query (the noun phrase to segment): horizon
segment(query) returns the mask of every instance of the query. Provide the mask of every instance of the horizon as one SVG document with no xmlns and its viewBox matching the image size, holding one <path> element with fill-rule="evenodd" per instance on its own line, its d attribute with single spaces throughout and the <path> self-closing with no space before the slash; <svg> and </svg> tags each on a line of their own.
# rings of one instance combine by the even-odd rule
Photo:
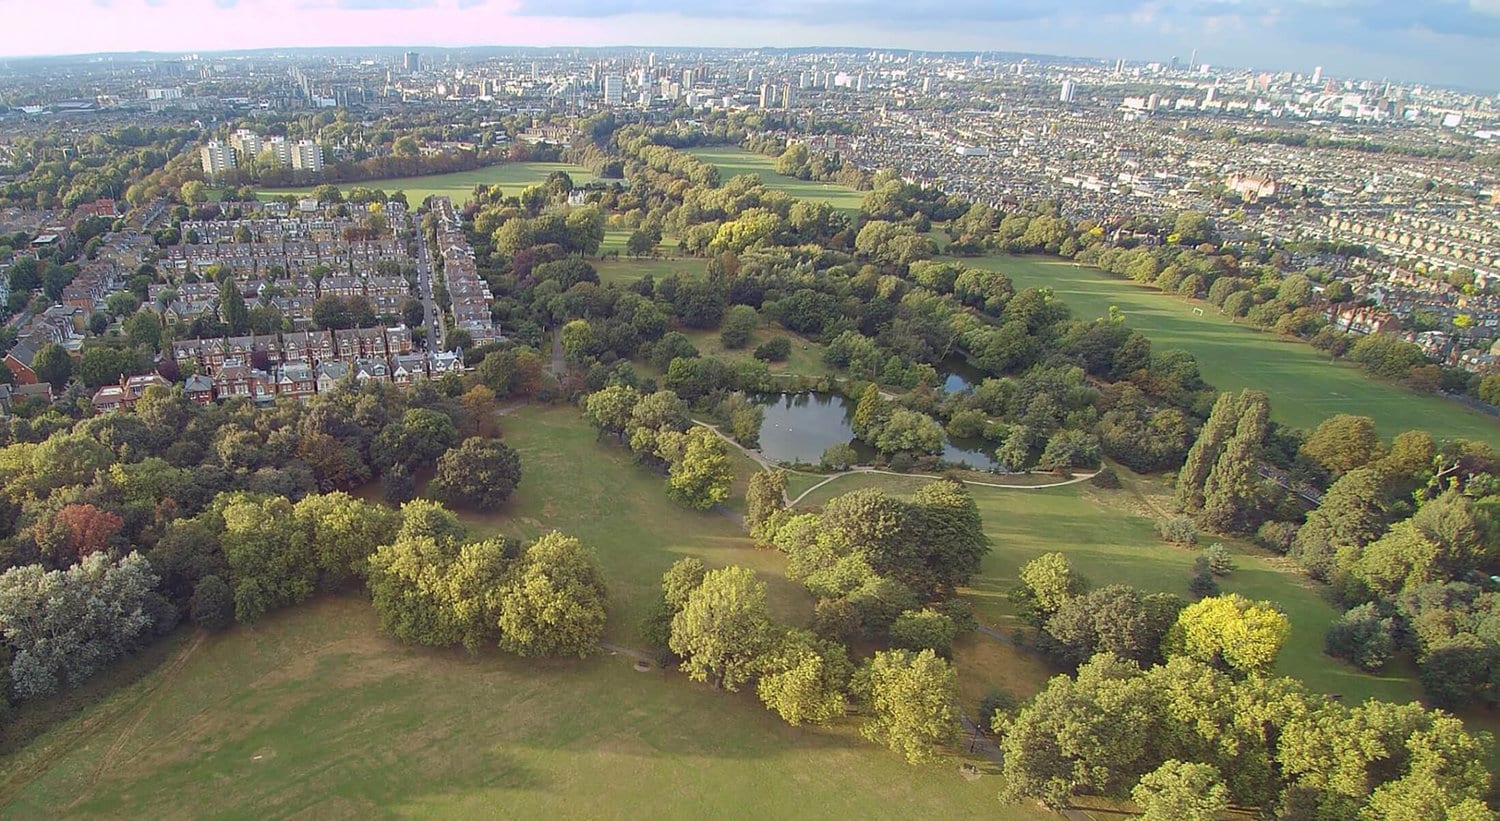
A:
<svg viewBox="0 0 1500 821">
<path fill-rule="evenodd" d="M 46 6 L 14 9 L 8 21 L 20 48 L 0 60 L 148 53 L 222 53 L 326 48 L 391 49 L 841 49 L 944 53 L 1003 53 L 1089 60 L 1168 63 L 1172 59 L 1237 69 L 1309 74 L 1318 65 L 1330 76 L 1438 85 L 1490 95 L 1480 84 L 1500 71 L 1500 3 L 1493 0 L 1443 0 L 1410 10 L 1390 0 L 1354 0 L 1335 10 L 1313 0 L 1292 0 L 1282 8 L 1251 12 L 1239 4 L 1186 0 L 1167 7 L 1153 0 L 1129 0 L 1121 5 L 1085 0 L 1054 4 L 1025 0 L 988 4 L 976 0 L 889 8 L 872 0 L 770 0 L 753 18 L 721 1 L 691 6 L 673 0 L 330 0 L 59 0 Z M 493 40 L 474 35 L 493 31 Z"/>
</svg>

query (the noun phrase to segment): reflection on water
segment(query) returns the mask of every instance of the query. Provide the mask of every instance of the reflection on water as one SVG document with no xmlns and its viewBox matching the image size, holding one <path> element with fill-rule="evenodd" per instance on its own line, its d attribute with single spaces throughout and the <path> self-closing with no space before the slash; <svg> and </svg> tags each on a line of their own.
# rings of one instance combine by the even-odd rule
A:
<svg viewBox="0 0 1500 821">
<path fill-rule="evenodd" d="M 872 461 L 874 453 L 867 446 L 855 439 L 852 428 L 852 417 L 856 403 L 836 394 L 807 393 L 793 394 L 758 395 L 754 400 L 764 408 L 765 418 L 760 434 L 761 452 L 772 461 L 817 463 L 827 448 L 838 443 L 854 446 L 862 462 Z M 946 461 L 979 469 L 988 469 L 996 464 L 991 453 L 981 440 L 947 440 L 941 457 Z"/>
</svg>

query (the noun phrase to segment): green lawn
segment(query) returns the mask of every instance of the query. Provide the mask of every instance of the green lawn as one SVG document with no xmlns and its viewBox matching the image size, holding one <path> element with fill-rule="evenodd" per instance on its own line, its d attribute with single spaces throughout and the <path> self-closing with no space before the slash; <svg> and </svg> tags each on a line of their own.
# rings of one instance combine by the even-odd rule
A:
<svg viewBox="0 0 1500 821">
<path fill-rule="evenodd" d="M 560 171 L 568 173 L 577 186 L 594 180 L 593 171 L 584 167 L 566 163 L 523 162 L 519 163 L 502 163 L 475 170 L 446 174 L 376 180 L 344 184 L 339 187 L 346 192 L 354 186 L 377 188 L 390 195 L 398 190 L 404 191 L 413 208 L 430 195 L 449 196 L 458 207 L 468 201 L 475 186 L 480 184 L 499 185 L 507 195 L 518 194 L 525 186 L 543 181 L 551 172 Z M 302 195 L 311 189 L 297 189 L 259 190 L 256 195 L 262 199 L 289 194 Z"/>
<path fill-rule="evenodd" d="M 1341 412 L 1370 416 L 1386 438 L 1410 429 L 1424 429 L 1440 437 L 1461 437 L 1483 440 L 1500 449 L 1500 421 L 1440 397 L 1421 395 L 1367 376 L 1350 364 L 1330 361 L 1328 356 L 1304 343 L 1231 322 L 1206 302 L 1173 296 L 1113 276 L 1101 270 L 1050 258 L 999 255 L 969 260 L 963 263 L 1003 271 L 1018 287 L 1050 287 L 1081 319 L 1104 316 L 1112 304 L 1123 310 L 1128 325 L 1145 333 L 1157 347 L 1185 349 L 1195 355 L 1205 380 L 1220 390 L 1257 389 L 1269 395 L 1276 420 L 1309 430 L 1328 417 Z"/>
<path fill-rule="evenodd" d="M 689 153 L 717 167 L 723 181 L 742 174 L 758 175 L 769 188 L 785 192 L 798 199 L 829 203 L 839 210 L 851 213 L 859 212 L 865 193 L 834 184 L 812 181 L 804 181 L 778 174 L 775 170 L 776 159 L 733 147 L 689 148 Z"/>
<path fill-rule="evenodd" d="M 764 709 L 751 693 L 720 693 L 673 673 L 637 673 L 623 657 L 545 661 L 402 646 L 382 636 L 368 602 L 354 596 L 320 599 L 198 642 L 184 632 L 173 639 L 167 664 L 102 699 L 0 762 L 0 815 L 6 817 L 369 816 L 510 817 L 784 817 L 1051 818 L 1033 805 L 1004 808 L 995 801 L 1001 782 L 992 773 L 974 782 L 960 777 L 955 756 L 916 769 L 858 737 L 853 719 L 833 728 L 792 728 Z M 675 558 L 695 554 L 714 566 L 732 563 L 754 567 L 770 587 L 774 607 L 788 621 L 805 618 L 810 598 L 783 578 L 780 555 L 754 549 L 726 516 L 680 510 L 665 499 L 662 478 L 634 465 L 626 449 L 598 441 L 574 408 L 526 408 L 503 419 L 505 438 L 520 451 L 526 472 L 516 496 L 498 516 L 467 519 L 475 536 L 498 531 L 528 538 L 557 527 L 580 537 L 598 552 L 610 589 L 610 640 L 637 644 L 636 623 L 655 594 L 659 575 Z M 977 676 L 1003 673 L 1004 660 L 980 647 L 964 693 L 980 692 Z"/>
</svg>

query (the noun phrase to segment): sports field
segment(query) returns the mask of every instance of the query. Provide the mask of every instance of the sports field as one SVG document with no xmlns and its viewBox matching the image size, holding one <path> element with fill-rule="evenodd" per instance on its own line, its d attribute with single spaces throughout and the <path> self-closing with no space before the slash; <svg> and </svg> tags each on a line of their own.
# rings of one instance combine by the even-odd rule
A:
<svg viewBox="0 0 1500 821">
<path fill-rule="evenodd" d="M 720 693 L 675 673 L 635 672 L 626 656 L 547 661 L 401 646 L 379 634 L 375 615 L 363 597 L 326 598 L 202 640 L 180 632 L 162 666 L 133 685 L 120 689 L 0 763 L 0 815 L 7 817 L 194 817 L 227 815 L 337 817 L 381 815 L 551 817 L 845 817 L 857 816 L 1050 818 L 1034 805 L 1003 807 L 995 801 L 1001 782 L 992 774 L 971 782 L 959 775 L 955 756 L 918 769 L 858 737 L 853 720 L 834 728 L 794 729 L 766 710 L 751 693 Z M 636 624 L 656 593 L 660 573 L 677 558 L 696 554 L 712 565 L 753 566 L 770 587 L 773 606 L 788 621 L 806 618 L 810 597 L 783 577 L 779 553 L 754 549 L 726 516 L 681 510 L 666 500 L 661 478 L 637 466 L 625 448 L 600 443 L 575 408 L 526 409 L 504 418 L 505 437 L 520 451 L 526 472 L 516 496 L 502 515 L 469 521 L 477 534 L 499 531 L 529 537 L 556 527 L 578 536 L 598 552 L 610 590 L 608 640 L 639 647 Z"/>
<path fill-rule="evenodd" d="M 523 162 L 519 163 L 502 163 L 475 170 L 445 174 L 377 180 L 340 184 L 340 190 L 345 193 L 355 186 L 379 189 L 388 194 L 403 190 L 413 208 L 427 197 L 432 195 L 449 196 L 456 205 L 462 205 L 470 199 L 474 187 L 480 184 L 499 185 L 507 195 L 518 194 L 525 186 L 544 181 L 548 175 L 556 171 L 568 172 L 576 186 L 596 179 L 590 169 L 566 163 Z M 310 188 L 259 190 L 256 195 L 262 199 L 289 194 L 305 195 Z"/>
<path fill-rule="evenodd" d="M 1145 333 L 1157 348 L 1180 348 L 1195 355 L 1205 380 L 1220 390 L 1257 389 L 1270 396 L 1274 419 L 1307 430 L 1333 414 L 1348 413 L 1374 418 L 1380 433 L 1387 438 L 1409 429 L 1425 429 L 1439 437 L 1462 437 L 1485 441 L 1500 450 L 1500 421 L 1438 396 L 1424 395 L 1369 377 L 1350 364 L 1335 361 L 1305 343 L 1231 322 L 1206 302 L 1177 297 L 1115 277 L 1098 269 L 1051 258 L 998 255 L 962 261 L 966 264 L 1006 272 L 1017 288 L 1050 287 L 1072 310 L 1075 317 L 1087 319 L 1106 315 L 1112 304 L 1124 312 L 1127 325 Z"/>
<path fill-rule="evenodd" d="M 804 181 L 778 174 L 775 169 L 777 159 L 732 147 L 690 148 L 688 152 L 717 167 L 722 181 L 745 173 L 759 176 L 768 187 L 785 192 L 795 198 L 828 203 L 840 210 L 851 213 L 857 212 L 862 204 L 865 193 L 841 186 L 815 181 Z"/>
</svg>

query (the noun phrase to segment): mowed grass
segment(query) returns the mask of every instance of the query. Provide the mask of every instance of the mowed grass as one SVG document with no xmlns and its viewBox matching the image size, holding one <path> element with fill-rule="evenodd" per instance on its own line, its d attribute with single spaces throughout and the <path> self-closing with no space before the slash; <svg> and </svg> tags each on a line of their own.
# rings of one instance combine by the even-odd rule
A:
<svg viewBox="0 0 1500 821">
<path fill-rule="evenodd" d="M 470 171 L 402 178 L 396 178 L 341 184 L 340 189 L 345 193 L 355 186 L 379 189 L 389 195 L 399 190 L 404 191 L 413 208 L 427 197 L 434 195 L 450 197 L 456 206 L 463 206 L 471 197 L 475 186 L 482 184 L 501 187 L 505 194 L 513 196 L 529 185 L 543 182 L 550 173 L 560 171 L 568 173 L 576 186 L 595 180 L 593 172 L 588 168 L 567 163 L 522 162 L 518 163 L 502 163 Z M 257 196 L 262 199 L 291 194 L 301 196 L 310 191 L 310 187 L 298 189 L 257 190 Z"/>
<path fill-rule="evenodd" d="M 776 158 L 733 147 L 688 148 L 689 153 L 718 168 L 722 182 L 735 176 L 750 174 L 760 177 L 766 186 L 786 193 L 798 199 L 828 203 L 836 209 L 850 213 L 858 212 L 863 202 L 864 192 L 833 184 L 816 181 L 804 181 L 776 173 Z"/>
<path fill-rule="evenodd" d="M 831 729 L 794 729 L 761 707 L 751 694 L 717 692 L 674 673 L 636 673 L 624 657 L 545 661 L 402 646 L 380 635 L 372 608 L 359 598 L 322 599 L 205 640 L 153 675 L 107 699 L 74 724 L 64 726 L 3 763 L 3 810 L 5 817 L 455 817 L 879 817 L 898 809 L 903 817 L 1049 817 L 1032 806 L 1002 807 L 997 803 L 998 777 L 968 783 L 958 775 L 954 757 L 918 769 L 862 740 L 849 725 Z"/>
<path fill-rule="evenodd" d="M 487 650 L 477 654 L 403 646 L 381 635 L 373 609 L 362 597 L 323 598 L 219 635 L 178 636 L 171 660 L 0 761 L 0 814 L 4 817 L 404 816 L 473 817 L 951 817 L 1051 818 L 1034 805 L 1006 807 L 996 802 L 1001 783 L 993 774 L 971 782 L 959 776 L 957 755 L 915 768 L 858 736 L 854 719 L 831 728 L 791 728 L 764 708 L 751 692 L 721 693 L 676 673 L 635 673 L 628 658 L 606 654 L 585 660 L 526 660 Z M 573 408 L 528 408 L 503 418 L 505 438 L 521 452 L 526 474 L 503 513 L 465 519 L 474 537 L 501 532 L 527 539 L 556 528 L 580 537 L 598 553 L 610 589 L 608 638 L 638 646 L 636 623 L 656 594 L 659 575 L 674 559 L 693 554 L 712 564 L 753 566 L 768 584 L 779 617 L 794 622 L 806 618 L 808 594 L 784 581 L 779 554 L 754 549 L 726 516 L 680 510 L 666 499 L 661 478 L 633 464 L 625 449 L 599 441 Z M 967 702 L 983 689 L 977 677 L 1003 673 L 1005 661 L 980 648 L 973 674 L 961 678 Z"/>
<path fill-rule="evenodd" d="M 1048 258 L 997 255 L 967 260 L 963 264 L 1005 272 L 1018 288 L 1050 287 L 1078 318 L 1088 319 L 1106 315 L 1112 304 L 1124 312 L 1127 325 L 1144 333 L 1157 349 L 1183 349 L 1195 355 L 1204 379 L 1219 390 L 1256 389 L 1269 395 L 1274 418 L 1283 423 L 1310 430 L 1327 417 L 1341 413 L 1370 416 L 1385 438 L 1413 429 L 1424 429 L 1441 438 L 1460 437 L 1484 441 L 1500 449 L 1500 421 L 1440 397 L 1416 393 L 1367 376 L 1352 365 L 1334 361 L 1310 345 L 1232 322 L 1207 302 L 1174 296 L 1114 276 L 1096 268 Z"/>
<path fill-rule="evenodd" d="M 599 252 L 618 252 L 619 258 L 599 259 L 589 261 L 598 271 L 602 283 L 631 284 L 650 274 L 656 282 L 674 275 L 688 280 L 700 280 L 706 277 L 708 260 L 701 258 L 679 256 L 676 242 L 671 237 L 664 237 L 657 247 L 657 256 L 636 258 L 627 254 L 628 231 L 612 230 L 607 231 Z"/>
</svg>

